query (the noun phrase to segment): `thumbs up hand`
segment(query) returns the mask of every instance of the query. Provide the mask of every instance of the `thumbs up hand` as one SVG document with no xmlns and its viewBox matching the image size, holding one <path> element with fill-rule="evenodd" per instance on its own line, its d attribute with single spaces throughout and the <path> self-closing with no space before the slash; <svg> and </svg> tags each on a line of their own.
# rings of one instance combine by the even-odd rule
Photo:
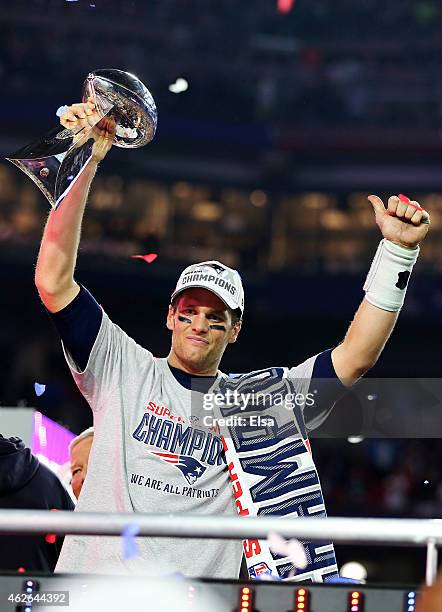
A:
<svg viewBox="0 0 442 612">
<path fill-rule="evenodd" d="M 413 249 L 421 242 L 428 232 L 430 221 L 429 215 L 416 201 L 412 201 L 406 196 L 399 194 L 399 196 L 390 196 L 386 209 L 383 202 L 377 195 L 371 195 L 367 197 L 371 203 L 375 212 L 376 222 L 382 233 L 384 238 L 403 247 Z"/>
</svg>

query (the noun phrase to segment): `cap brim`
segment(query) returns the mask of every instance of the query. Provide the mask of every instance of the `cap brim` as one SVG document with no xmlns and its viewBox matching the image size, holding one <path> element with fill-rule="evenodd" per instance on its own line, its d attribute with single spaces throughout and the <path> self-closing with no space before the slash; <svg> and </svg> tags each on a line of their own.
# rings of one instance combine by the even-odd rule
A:
<svg viewBox="0 0 442 612">
<path fill-rule="evenodd" d="M 233 310 L 239 309 L 242 315 L 242 309 L 235 303 L 229 304 L 220 293 L 204 285 L 198 284 L 192 284 L 188 286 L 175 291 L 171 296 L 171 303 L 176 296 L 188 289 L 197 288 L 201 288 L 211 292 L 215 295 L 229 308 Z"/>
</svg>

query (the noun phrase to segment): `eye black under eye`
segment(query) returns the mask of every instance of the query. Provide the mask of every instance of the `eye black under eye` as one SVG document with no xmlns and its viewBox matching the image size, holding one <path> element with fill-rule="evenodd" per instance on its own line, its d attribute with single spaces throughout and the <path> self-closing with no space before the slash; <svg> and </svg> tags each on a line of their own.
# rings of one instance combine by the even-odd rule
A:
<svg viewBox="0 0 442 612">
<path fill-rule="evenodd" d="M 209 326 L 209 328 L 213 330 L 224 331 L 225 333 L 226 329 L 226 326 L 221 323 L 211 323 Z"/>
</svg>

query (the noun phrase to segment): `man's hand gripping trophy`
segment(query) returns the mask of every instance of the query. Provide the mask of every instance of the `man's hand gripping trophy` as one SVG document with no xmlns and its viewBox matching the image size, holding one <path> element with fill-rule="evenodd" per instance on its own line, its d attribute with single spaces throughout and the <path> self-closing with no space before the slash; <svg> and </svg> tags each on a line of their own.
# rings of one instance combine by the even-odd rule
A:
<svg viewBox="0 0 442 612">
<path fill-rule="evenodd" d="M 85 103 L 76 103 L 69 106 L 66 112 L 61 115 L 60 120 L 61 125 L 75 133 L 73 141 L 74 146 L 81 147 L 91 136 L 94 140 L 94 144 L 92 150 L 92 160 L 98 163 L 102 161 L 112 147 L 113 141 L 116 131 L 116 124 L 115 119 L 111 116 L 101 117 L 97 110 L 92 97 L 89 97 Z"/>
</svg>

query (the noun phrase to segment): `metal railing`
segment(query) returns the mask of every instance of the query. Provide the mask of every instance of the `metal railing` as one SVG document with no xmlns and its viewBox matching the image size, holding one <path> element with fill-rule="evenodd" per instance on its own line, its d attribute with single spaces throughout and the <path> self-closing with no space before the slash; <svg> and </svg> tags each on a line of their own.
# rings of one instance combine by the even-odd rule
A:
<svg viewBox="0 0 442 612">
<path fill-rule="evenodd" d="M 136 513 L 88 513 L 61 511 L 57 512 L 25 510 L 0 510 L 0 535 L 23 535 L 52 533 L 59 535 L 73 534 L 80 535 L 121 535 L 127 526 L 136 524 L 140 536 L 216 539 L 265 539 L 270 532 L 276 532 L 287 538 L 296 538 L 313 542 L 327 540 L 343 544 L 357 544 L 407 546 L 423 546 L 427 547 L 426 568 L 426 581 L 430 586 L 435 580 L 437 569 L 438 546 L 442 544 L 442 520 L 347 518 L 222 517 L 212 516 L 152 515 Z"/>
</svg>

